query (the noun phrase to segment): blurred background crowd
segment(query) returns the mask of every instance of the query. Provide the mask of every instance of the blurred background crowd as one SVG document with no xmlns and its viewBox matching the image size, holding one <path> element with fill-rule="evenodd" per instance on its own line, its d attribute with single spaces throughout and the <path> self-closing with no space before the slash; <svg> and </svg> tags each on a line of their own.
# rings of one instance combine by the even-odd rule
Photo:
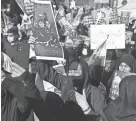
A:
<svg viewBox="0 0 136 121">
<path fill-rule="evenodd" d="M 59 40 L 64 52 L 64 61 L 56 60 L 39 60 L 31 54 L 30 50 L 33 49 L 33 46 L 36 41 L 36 37 L 34 35 L 34 29 L 33 25 L 34 19 L 34 1 L 30 0 L 1 0 L 1 101 L 2 101 L 1 105 L 2 111 L 1 110 L 2 121 L 136 121 L 136 45 L 136 4 L 135 0 L 82 0 L 51 0 L 54 16 L 59 36 Z M 110 49 L 102 50 L 103 43 L 98 49 L 91 49 L 91 33 L 90 29 L 91 25 L 115 25 L 118 24 L 125 24 L 125 49 Z M 103 56 L 99 53 L 105 52 L 107 53 Z"/>
</svg>

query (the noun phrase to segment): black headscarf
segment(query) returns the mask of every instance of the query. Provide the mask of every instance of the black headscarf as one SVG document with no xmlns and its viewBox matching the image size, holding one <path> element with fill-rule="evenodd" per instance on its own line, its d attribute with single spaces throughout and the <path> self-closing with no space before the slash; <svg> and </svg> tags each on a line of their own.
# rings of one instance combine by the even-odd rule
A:
<svg viewBox="0 0 136 121">
<path fill-rule="evenodd" d="M 104 112 L 106 116 L 108 121 L 136 121 L 136 75 L 129 75 L 131 76 L 126 76 L 121 82 L 119 86 L 119 97 L 110 103 L 108 105 L 104 110 Z"/>
<path fill-rule="evenodd" d="M 136 73 L 136 61 L 134 57 L 130 54 L 126 54 L 122 56 L 119 60 L 113 73 L 111 77 L 108 82 L 109 88 L 111 86 L 114 76 L 115 72 L 119 69 L 119 65 L 123 62 L 127 64 L 131 69 L 131 73 Z"/>
<path fill-rule="evenodd" d="M 132 74 L 133 73 L 136 73 L 136 61 L 134 57 L 130 54 L 126 54 L 122 56 L 119 61 L 117 65 L 116 69 L 118 69 L 120 64 L 123 62 L 127 64 L 131 69 Z"/>
<path fill-rule="evenodd" d="M 77 91 L 80 93 L 82 93 L 83 88 L 86 88 L 89 83 L 90 85 L 89 76 L 89 69 L 88 65 L 84 60 L 80 59 L 73 59 L 68 63 L 69 64 L 65 66 L 65 67 L 67 74 L 69 71 L 70 70 L 77 70 L 78 66 L 80 65 L 81 66 L 82 74 L 79 76 L 69 76 L 73 79 L 72 80 L 74 87 L 79 88 Z"/>
</svg>

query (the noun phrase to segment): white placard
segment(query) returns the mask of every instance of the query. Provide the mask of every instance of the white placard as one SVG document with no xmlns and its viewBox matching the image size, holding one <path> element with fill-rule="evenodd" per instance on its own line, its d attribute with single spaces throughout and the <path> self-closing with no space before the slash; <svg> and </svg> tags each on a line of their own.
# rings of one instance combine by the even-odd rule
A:
<svg viewBox="0 0 136 121">
<path fill-rule="evenodd" d="M 116 24 L 112 25 L 92 25 L 90 28 L 91 45 L 91 49 L 96 49 L 98 46 L 99 45 L 108 38 L 106 37 L 109 36 L 107 42 L 107 49 L 124 49 L 125 47 L 125 25 L 123 24 L 119 24 L 115 25 Z"/>
</svg>

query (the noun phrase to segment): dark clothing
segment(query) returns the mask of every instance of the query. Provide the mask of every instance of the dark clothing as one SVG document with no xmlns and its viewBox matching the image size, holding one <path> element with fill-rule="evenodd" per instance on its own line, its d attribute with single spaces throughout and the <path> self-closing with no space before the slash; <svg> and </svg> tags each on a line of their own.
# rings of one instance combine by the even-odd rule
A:
<svg viewBox="0 0 136 121">
<path fill-rule="evenodd" d="M 71 121 L 75 121 L 75 119 L 78 119 L 80 121 L 84 121 L 84 119 L 86 119 L 84 114 L 80 107 L 76 104 L 73 101 L 73 104 L 70 103 L 70 104 L 66 101 L 65 105 L 62 100 L 59 96 L 54 93 L 50 92 L 46 92 L 46 91 L 40 93 L 35 86 L 34 82 L 31 79 L 31 75 L 29 75 L 26 71 L 24 74 L 20 76 L 21 77 L 12 78 L 8 76 L 8 79 L 10 79 L 12 83 L 11 84 L 9 80 L 7 85 L 3 85 L 6 87 L 12 87 L 13 85 L 13 79 L 14 79 L 14 84 L 16 84 L 17 88 L 13 88 L 12 93 L 13 94 L 18 98 L 21 100 L 22 98 L 26 98 L 28 102 L 28 108 L 33 109 L 33 110 L 39 119 L 41 121 L 70 121 L 67 119 L 71 119 Z M 19 80 L 24 80 L 24 83 L 23 83 Z M 66 88 L 62 91 L 65 92 L 64 90 L 68 91 L 67 90 Z M 76 108 L 73 108 L 73 106 L 74 104 Z M 28 110 L 24 113 L 28 114 L 27 112 Z M 26 86 L 23 85 L 25 82 Z M 20 114 L 21 112 L 17 113 Z M 5 81 L 4 79 L 3 83 Z M 21 91 L 18 90 L 21 89 Z M 28 74 L 28 78 L 27 76 Z M 69 84 L 71 84 L 70 82 Z M 67 85 L 66 87 L 68 87 Z M 69 88 L 68 90 L 70 90 Z M 18 88 L 19 87 L 21 88 Z"/>
<path fill-rule="evenodd" d="M 106 105 L 105 97 L 103 93 L 102 94 L 101 90 L 98 90 L 100 89 L 96 87 L 91 85 L 87 85 L 89 86 L 87 87 L 85 92 L 86 92 L 87 101 L 91 108 L 92 109 L 90 113 L 88 114 L 93 115 L 98 115 L 96 116 L 100 115 L 103 116 L 102 111 L 103 113 L 103 110 Z"/>
<path fill-rule="evenodd" d="M 103 80 L 102 77 L 103 79 L 102 75 L 103 77 L 104 67 L 100 66 L 91 66 L 93 67 L 89 67 L 89 73 L 91 82 L 91 86 L 92 85 L 96 87 L 97 87 L 101 84 L 99 83 Z"/>
<path fill-rule="evenodd" d="M 80 107 L 81 106 L 79 106 L 75 103 L 71 101 L 69 101 L 65 103 L 64 107 L 65 121 L 86 121 L 85 118 L 87 117 L 85 117 L 84 113 Z"/>
<path fill-rule="evenodd" d="M 82 72 L 83 79 L 82 77 L 83 81 L 84 79 L 83 88 L 86 88 L 91 82 L 90 83 L 89 73 L 89 69 L 88 65 L 84 60 L 80 59 L 79 60 L 79 64 L 81 64 Z"/>
<path fill-rule="evenodd" d="M 103 82 L 103 84 L 106 88 L 107 89 L 108 89 L 108 85 L 109 87 L 108 82 L 111 77 L 113 73 L 113 70 L 109 72 L 105 71 L 104 72 L 102 84 Z"/>
<path fill-rule="evenodd" d="M 61 120 L 58 115 L 58 114 L 55 109 L 50 108 L 48 107 L 54 106 L 56 101 L 57 101 L 56 97 L 54 97 L 53 101 L 52 98 L 50 96 L 53 94 L 46 92 L 46 96 L 44 101 L 40 95 L 40 93 L 36 87 L 34 81 L 30 80 L 32 79 L 30 74 L 27 72 L 26 72 L 19 77 L 14 78 L 9 76 L 4 80 L 2 84 L 3 84 L 4 88 L 5 88 L 20 101 L 22 102 L 20 103 L 21 109 L 22 109 L 20 113 L 24 113 L 28 114 L 27 112 L 28 110 L 26 109 L 33 109 L 33 110 L 39 119 L 41 121 L 61 121 Z M 23 80 L 24 80 L 24 82 L 20 81 Z M 56 102 L 56 107 L 57 107 L 57 103 Z M 60 105 L 59 102 L 58 105 Z M 24 84 L 25 82 L 25 86 Z M 54 102 L 54 105 L 53 104 Z"/>
<path fill-rule="evenodd" d="M 135 88 L 136 82 L 136 75 L 132 75 L 130 76 L 126 76 L 121 82 L 119 86 L 119 97 L 113 101 L 109 103 L 107 107 L 104 110 L 104 112 L 106 116 L 108 121 L 136 121 L 136 86 Z"/>
<path fill-rule="evenodd" d="M 20 15 L 21 14 L 23 14 L 23 12 L 19 6 L 18 5 L 16 1 L 12 0 L 10 2 L 11 8 L 10 13 L 11 15 L 16 14 L 17 15 L 17 19 L 12 22 L 21 23 L 22 19 Z"/>
<path fill-rule="evenodd" d="M 2 86 L 1 93 L 2 93 L 1 98 L 2 103 L 1 104 L 1 120 L 4 121 L 34 121 L 34 117 L 33 112 L 31 109 L 29 109 L 26 111 L 22 113 L 20 110 L 20 102 L 17 101 L 19 100 L 10 93 L 12 92 L 7 91 L 3 86 L 2 84 L 1 88 Z"/>
<path fill-rule="evenodd" d="M 28 102 L 22 92 L 21 87 L 25 86 L 24 85 L 20 80 L 25 79 L 27 78 L 28 74 L 26 71 L 24 74 L 19 77 L 15 78 L 13 78 L 9 75 L 7 75 L 7 77 L 2 83 L 2 85 L 4 88 L 6 90 L 12 95 L 18 99 L 18 107 L 23 114 L 27 109 L 28 107 Z"/>
<path fill-rule="evenodd" d="M 118 69 L 120 64 L 123 62 L 127 64 L 131 69 L 131 70 L 132 73 L 136 73 L 136 60 L 133 56 L 129 54 L 126 54 L 122 56 L 119 60 L 118 65 L 117 63 L 117 68 L 115 69 Z"/>
<path fill-rule="evenodd" d="M 41 80 L 45 80 L 49 82 L 59 89 L 62 90 L 63 87 L 67 81 L 72 81 L 73 85 L 72 88 L 73 86 L 76 87 L 79 91 L 79 93 L 82 93 L 83 88 L 84 88 L 90 83 L 89 80 L 88 66 L 86 62 L 82 60 L 78 59 L 72 59 L 74 60 L 70 62 L 65 66 L 65 70 L 68 75 L 69 70 L 73 70 L 77 69 L 77 66 L 73 64 L 74 65 L 70 65 L 75 62 L 76 62 L 81 65 L 82 71 L 82 75 L 80 76 L 64 76 L 56 72 L 56 71 L 49 62 L 50 61 L 39 61 L 38 64 L 38 71 L 39 75 L 41 78 Z"/>
<path fill-rule="evenodd" d="M 12 98 L 14 97 L 6 91 L 2 85 L 1 88 L 1 120 L 4 121 L 18 121 L 17 110 L 17 105 L 16 107 L 17 99 L 16 98 Z"/>
<path fill-rule="evenodd" d="M 67 81 L 70 79 L 66 76 L 64 76 L 56 72 L 55 68 L 54 70 L 53 68 L 49 61 L 40 61 L 39 59 L 38 64 L 38 73 L 42 81 L 44 80 L 49 82 L 57 88 L 61 90 L 62 89 L 64 84 L 68 82 Z"/>
<path fill-rule="evenodd" d="M 98 65 L 93 66 L 89 68 L 89 74 L 91 79 L 89 80 L 91 80 L 91 84 L 96 87 L 98 87 L 100 85 L 100 81 L 101 82 L 106 86 L 108 82 L 109 79 L 108 79 L 112 72 L 115 67 L 115 65 L 116 61 L 115 61 L 117 57 L 116 58 L 116 54 L 114 50 L 107 50 L 107 54 L 106 58 L 107 60 L 111 60 L 110 71 L 111 72 L 106 72 L 105 69 L 105 67 Z"/>
<path fill-rule="evenodd" d="M 110 89 L 112 84 L 113 78 L 114 80 L 115 73 L 118 69 L 119 71 L 119 65 L 123 62 L 127 64 L 131 69 L 132 74 L 133 73 L 136 73 L 136 62 L 135 58 L 131 55 L 130 54 L 126 54 L 124 55 L 118 60 L 115 70 L 114 70 L 112 75 L 108 82 L 107 95 L 109 95 Z"/>
<path fill-rule="evenodd" d="M 113 74 L 110 79 L 109 81 L 109 85 L 110 84 L 116 71 L 119 70 L 119 65 L 124 62 L 125 63 L 131 68 L 131 72 L 134 73 L 136 73 L 136 59 L 130 54 L 126 54 L 122 56 L 121 57 L 118 61 L 114 70 Z"/>
<path fill-rule="evenodd" d="M 12 61 L 18 64 L 24 68 L 27 69 L 29 68 L 29 50 L 30 46 L 27 42 L 26 40 L 18 41 L 14 44 L 16 45 L 11 46 L 11 45 L 5 38 L 4 43 L 4 50 L 5 48 L 4 53 L 6 54 L 10 57 Z"/>
</svg>

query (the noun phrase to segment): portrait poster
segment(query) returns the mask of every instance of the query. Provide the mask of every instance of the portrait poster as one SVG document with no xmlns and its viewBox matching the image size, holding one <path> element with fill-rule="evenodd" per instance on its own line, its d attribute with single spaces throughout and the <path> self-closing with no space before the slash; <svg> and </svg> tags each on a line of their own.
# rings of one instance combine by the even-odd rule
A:
<svg viewBox="0 0 136 121">
<path fill-rule="evenodd" d="M 103 42 L 107 39 L 107 41 L 106 48 L 109 49 L 125 49 L 125 25 L 123 24 L 116 24 L 111 25 L 91 25 L 90 30 L 90 36 L 91 40 L 90 38 L 91 42 L 90 40 L 91 49 L 95 49 Z"/>
<path fill-rule="evenodd" d="M 64 60 L 64 54 L 62 46 L 60 45 L 58 32 L 54 16 L 52 6 L 50 1 L 44 1 L 36 0 L 38 1 L 34 1 L 34 26 L 33 24 L 34 31 L 34 35 L 36 39 L 36 41 L 34 45 L 34 48 L 36 56 L 37 59 L 50 60 Z"/>
</svg>

